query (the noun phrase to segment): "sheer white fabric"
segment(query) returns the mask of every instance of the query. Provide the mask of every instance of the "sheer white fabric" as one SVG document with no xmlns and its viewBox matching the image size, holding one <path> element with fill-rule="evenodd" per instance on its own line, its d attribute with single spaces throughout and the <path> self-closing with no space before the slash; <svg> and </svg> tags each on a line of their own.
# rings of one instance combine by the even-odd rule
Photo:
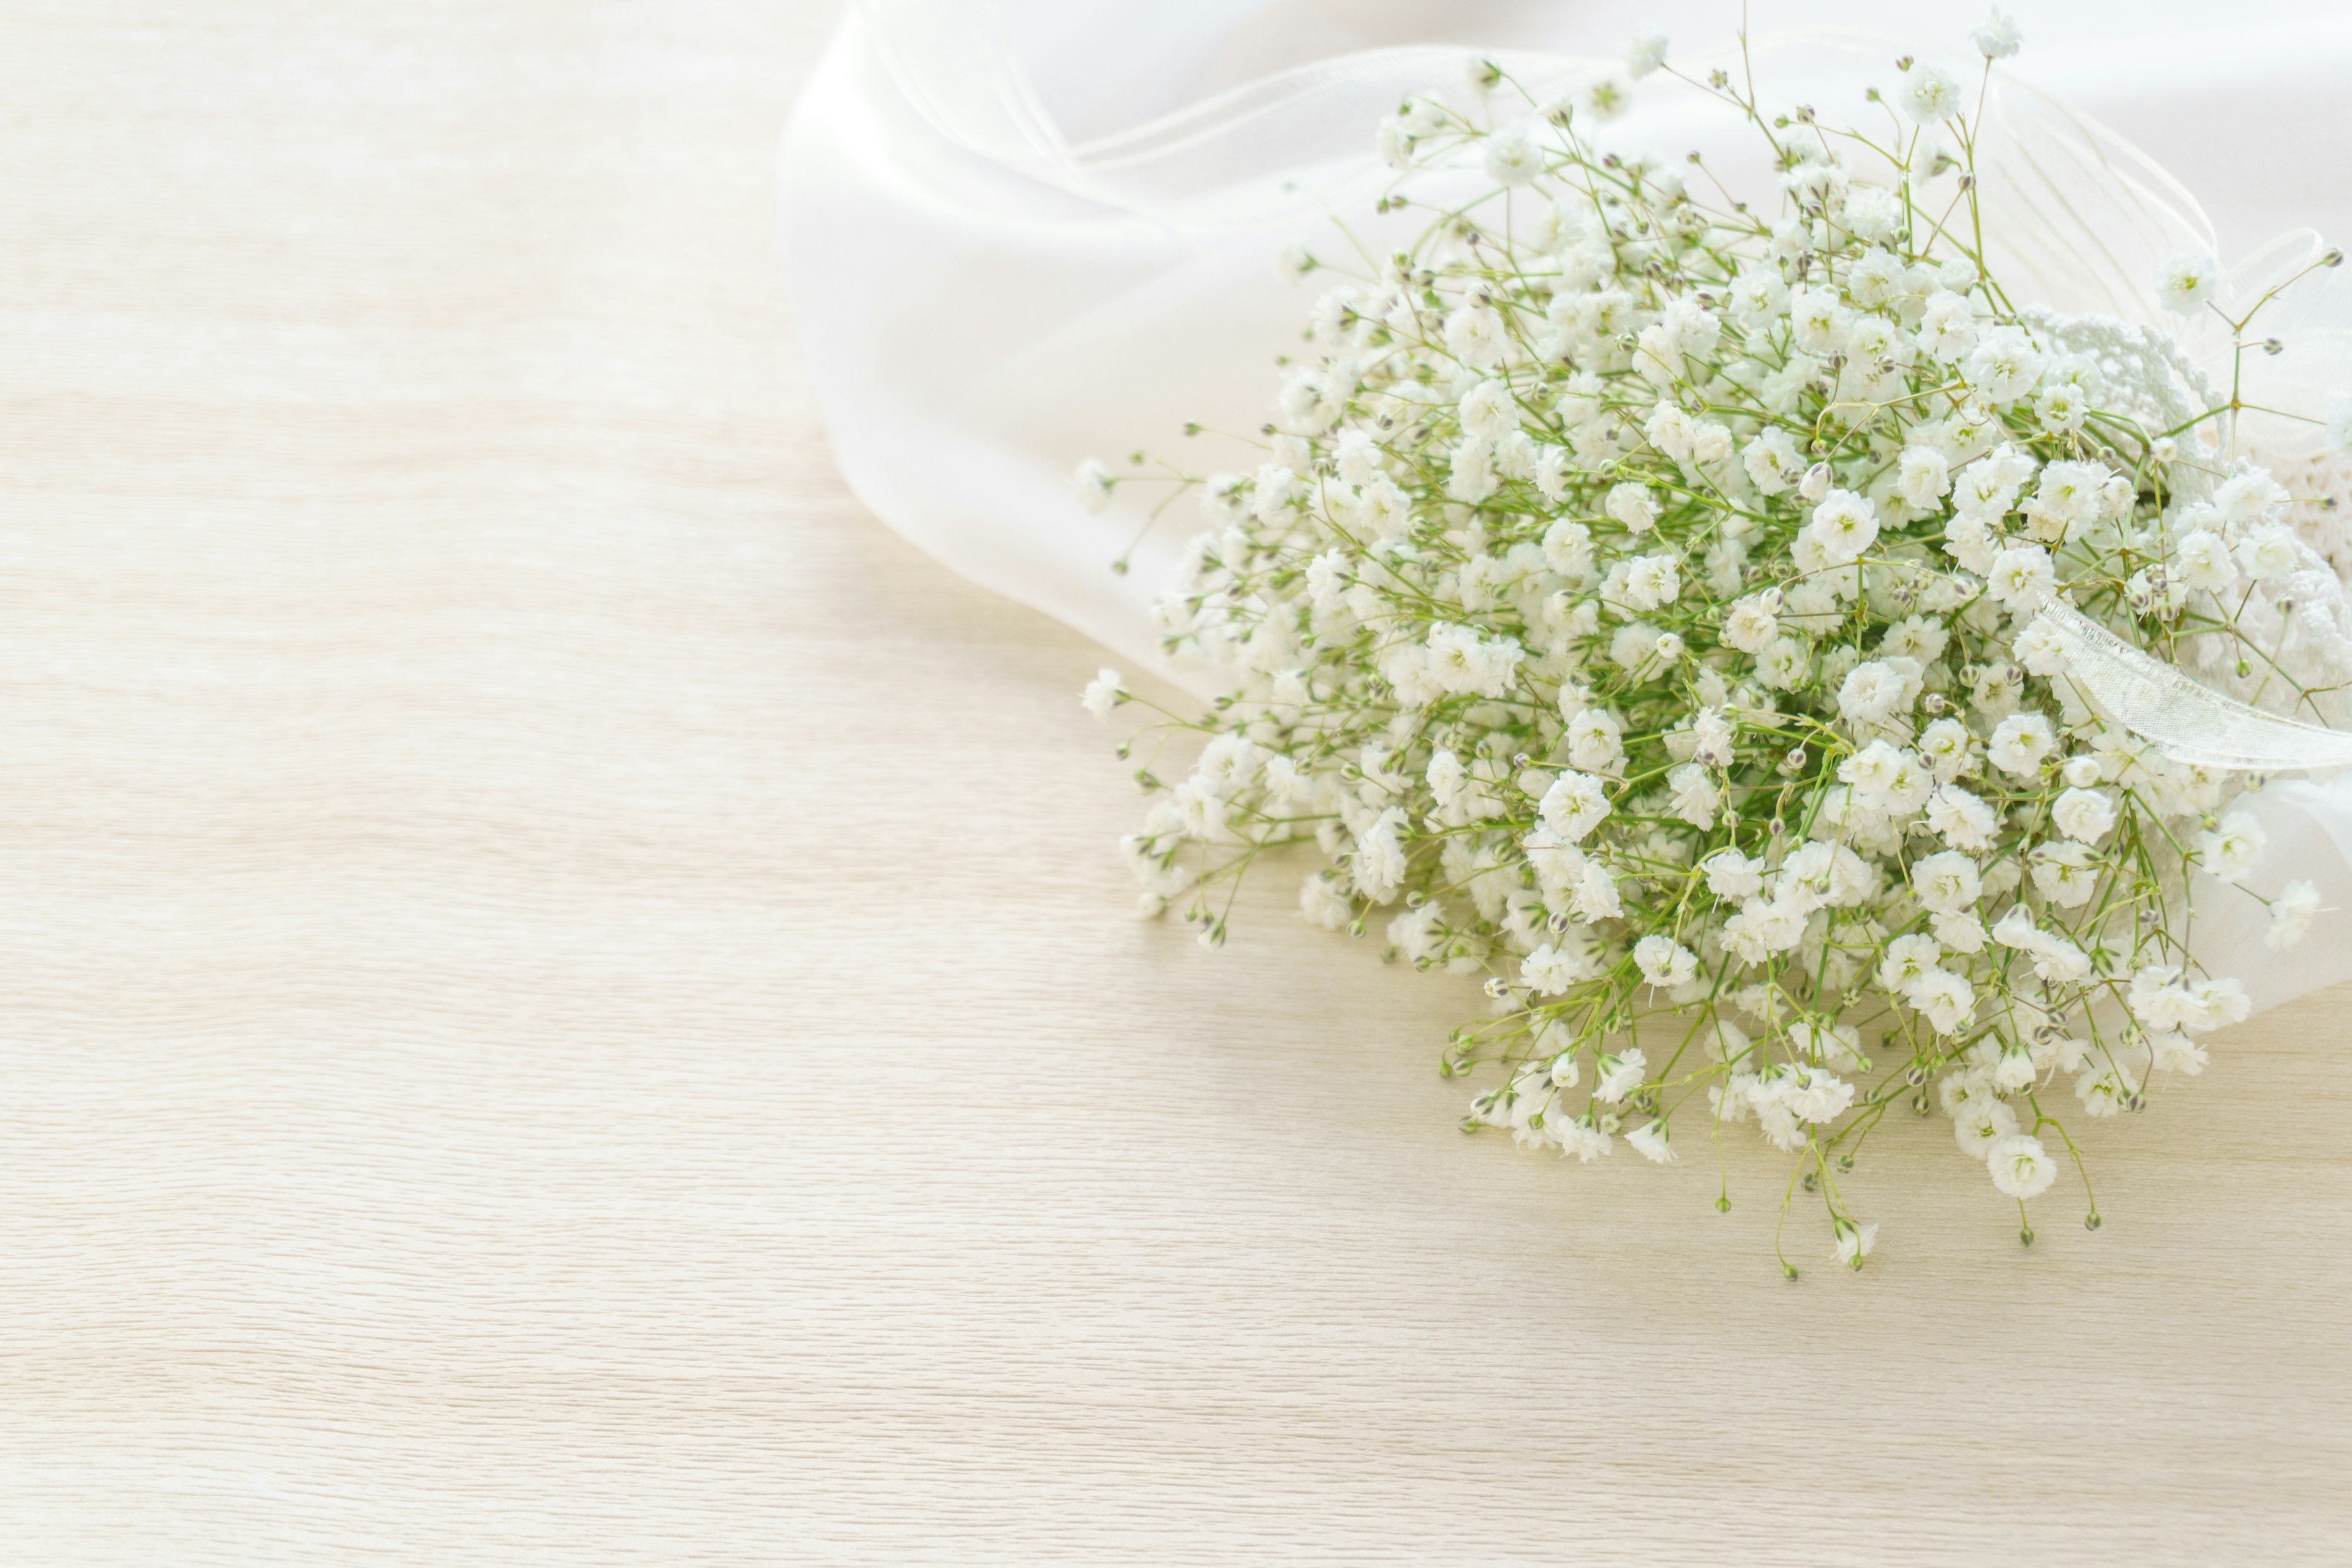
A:
<svg viewBox="0 0 2352 1568">
<path fill-rule="evenodd" d="M 1272 260 L 1286 241 L 1325 235 L 1324 212 L 1364 213 L 1383 174 L 1370 156 L 1370 126 L 1407 90 L 1457 88 L 1473 47 L 1549 91 L 1608 70 L 1634 30 L 1727 39 L 1738 12 L 1726 5 L 1267 0 L 868 0 L 848 18 L 803 98 L 783 145 L 783 256 L 804 350 L 844 476 L 877 515 L 952 568 L 1198 689 L 1202 677 L 1162 661 L 1148 614 L 1193 521 L 1182 502 L 1130 551 L 1156 494 L 1090 516 L 1067 482 L 1076 461 L 1151 449 L 1204 469 L 1247 460 L 1234 444 L 1178 434 L 1188 419 L 1225 432 L 1255 429 L 1307 300 L 1280 279 Z M 2325 4 L 2242 7 L 2217 22 L 2204 6 L 2143 0 L 2073 5 L 2026 16 L 2030 35 L 1979 154 L 2007 279 L 2046 306 L 2173 329 L 2147 293 L 2158 261 L 2189 247 L 2218 253 L 2245 299 L 2318 253 L 2313 226 L 2352 235 L 2352 196 L 2327 175 L 2352 153 L 2352 125 L 2332 108 L 2339 67 L 2352 60 L 2352 22 Z M 2263 906 L 2240 890 L 2200 885 L 2196 947 L 2215 973 L 2239 974 L 2263 1005 L 2352 975 L 2352 780 L 2273 782 L 2248 803 L 2273 840 L 2258 889 L 2308 876 L 2330 907 L 2292 954 L 2267 950 Z M 1895 54 L 1952 55 L 1961 24 L 1943 5 L 1815 4 L 1782 20 L 1862 22 L 1903 44 L 1817 32 L 1758 39 L 1759 75 L 1791 100 L 1861 106 L 1862 87 L 1891 77 Z M 2305 286 L 2277 326 L 2292 352 L 2251 365 L 2267 404 L 2316 408 L 2352 377 L 2352 290 Z M 1763 174 L 1739 128 L 1689 90 L 1662 81 L 1612 133 L 1625 147 L 1700 150 L 1734 186 Z M 2248 425 L 2247 441 L 2286 458 L 2310 450 L 2307 427 Z M 2187 356 L 2226 383 L 2229 343 L 2201 328 L 2179 338 Z M 2067 103 L 2084 105 L 2162 151 L 2160 163 Z M 1385 239 L 1375 222 L 1355 225 L 1374 255 Z M 2220 199 L 2218 226 L 2190 191 Z"/>
</svg>

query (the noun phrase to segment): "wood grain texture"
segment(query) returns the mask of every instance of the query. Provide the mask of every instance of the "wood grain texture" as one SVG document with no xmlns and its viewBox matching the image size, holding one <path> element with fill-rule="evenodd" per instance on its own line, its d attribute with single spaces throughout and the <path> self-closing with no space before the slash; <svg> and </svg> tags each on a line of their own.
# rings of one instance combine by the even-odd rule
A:
<svg viewBox="0 0 2352 1568">
<path fill-rule="evenodd" d="M 832 8 L 792 0 L 8 1 L 0 5 L 0 1561 L 43 1564 L 1197 1563 L 2339 1563 L 2352 1549 L 2346 989 L 2223 1036 L 2203 1080 L 2094 1134 L 2105 1229 L 2053 1197 L 2032 1250 L 1936 1121 L 1896 1127 L 1854 1179 L 1887 1227 L 1867 1275 L 1832 1270 L 1815 1226 L 1791 1226 L 1799 1284 L 1769 1268 L 1776 1163 L 1741 1143 L 1719 1218 L 1713 1162 L 1577 1168 L 1459 1134 L 1435 1047 L 1476 998 L 1300 925 L 1280 878 L 1246 899 L 1223 953 L 1124 916 L 1132 894 L 1110 848 L 1136 802 L 1074 693 L 1098 658 L 1070 633 L 952 580 L 866 517 L 835 480 L 793 356 L 769 237 L 772 142 Z"/>
</svg>

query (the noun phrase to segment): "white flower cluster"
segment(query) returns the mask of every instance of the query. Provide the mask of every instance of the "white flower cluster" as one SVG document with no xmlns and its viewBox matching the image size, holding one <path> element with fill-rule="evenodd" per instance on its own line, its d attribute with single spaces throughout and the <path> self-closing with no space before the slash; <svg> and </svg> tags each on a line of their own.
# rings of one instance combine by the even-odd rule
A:
<svg viewBox="0 0 2352 1568">
<path fill-rule="evenodd" d="M 2153 1072 L 2201 1070 L 2204 1036 L 2246 1014 L 2239 983 L 2197 973 L 2185 952 L 2187 869 L 2241 879 L 2263 849 L 2228 776 L 2171 763 L 2087 707 L 2041 613 L 2057 600 L 2267 706 L 2326 719 L 2320 695 L 2352 679 L 2352 646 L 2336 575 L 2285 523 L 2286 490 L 2226 447 L 2228 407 L 2156 332 L 2016 310 L 1981 266 L 1969 121 L 1977 90 L 1915 62 L 1893 96 L 1916 130 L 1894 142 L 1762 110 L 1722 76 L 1688 85 L 1734 106 L 1771 145 L 1781 200 L 1769 216 L 1728 201 L 1701 168 L 1602 151 L 1586 133 L 1634 89 L 1614 78 L 1573 100 L 1509 107 L 1516 82 L 1482 65 L 1475 113 L 1416 98 L 1379 128 L 1380 151 L 1402 173 L 1483 170 L 1490 188 L 1436 206 L 1420 240 L 1323 295 L 1282 385 L 1261 467 L 1196 480 L 1210 521 L 1161 616 L 1168 643 L 1230 670 L 1234 686 L 1208 720 L 1197 763 L 1159 797 L 1127 848 L 1153 912 L 1183 898 L 1212 944 L 1225 930 L 1208 896 L 1277 843 L 1311 836 L 1329 860 L 1301 889 L 1307 919 L 1360 934 L 1377 924 L 1402 960 L 1486 978 L 1496 1016 L 1456 1033 L 1446 1070 L 1502 1069 L 1472 1119 L 1588 1162 L 1624 1141 L 1661 1163 L 1691 1133 L 1750 1122 L 1825 1203 L 1837 1257 L 1858 1267 L 1875 1241 L 1839 1187 L 1865 1136 L 1892 1106 L 1938 1107 L 2000 1194 L 2036 1198 L 2078 1154 L 2064 1119 L 2139 1108 Z M 2149 281 L 2167 306 L 2208 308 L 2213 267 L 2192 257 Z M 2275 942 L 2299 937 L 2316 902 L 2305 883 L 2273 900 Z M 1988 68 L 2019 44 L 1998 13 L 1973 35 Z M 1662 38 L 1637 42 L 1625 77 L 1673 74 Z M 1128 698 L 1108 670 L 1086 698 L 1099 713 Z M 1089 465 L 1082 490 L 1127 484 Z M 1415 205 L 1402 180 L 1381 210 Z"/>
</svg>

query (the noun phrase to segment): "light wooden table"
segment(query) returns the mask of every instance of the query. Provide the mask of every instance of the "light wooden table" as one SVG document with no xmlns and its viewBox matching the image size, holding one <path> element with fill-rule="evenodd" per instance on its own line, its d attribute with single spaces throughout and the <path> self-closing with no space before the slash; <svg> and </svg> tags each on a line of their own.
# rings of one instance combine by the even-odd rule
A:
<svg viewBox="0 0 2352 1568">
<path fill-rule="evenodd" d="M 1581 1169 L 1459 1135 L 1435 1047 L 1473 1000 L 1291 919 L 1286 879 L 1252 898 L 1224 953 L 1137 921 L 1111 847 L 1136 802 L 1075 696 L 1096 651 L 934 568 L 861 512 L 835 478 L 792 352 L 769 237 L 772 139 L 831 8 L 730 0 L 12 1 L 0 10 L 0 1560 L 30 1564 L 1040 1563 L 2331 1563 L 2352 1553 L 2344 989 L 2226 1036 L 2193 1089 L 2095 1133 L 2106 1229 L 2088 1236 L 2057 1198 L 2031 1252 L 1935 1121 L 1899 1128 L 1856 1180 L 1887 1229 L 1866 1275 L 1835 1271 L 1808 1223 L 1795 1286 L 1769 1266 L 1774 1165 L 1741 1144 L 1719 1218 L 1711 1162 Z"/>
</svg>

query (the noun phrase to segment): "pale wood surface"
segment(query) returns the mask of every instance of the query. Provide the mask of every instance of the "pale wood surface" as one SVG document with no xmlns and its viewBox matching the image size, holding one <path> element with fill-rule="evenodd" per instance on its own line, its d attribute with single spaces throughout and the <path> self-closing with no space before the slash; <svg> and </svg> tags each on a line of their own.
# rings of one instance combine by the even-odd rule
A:
<svg viewBox="0 0 2352 1568">
<path fill-rule="evenodd" d="M 0 1560 L 19 1563 L 2329 1563 L 2352 1550 L 2344 1295 L 2352 1275 L 2342 989 L 2225 1037 L 2203 1081 L 2096 1136 L 2105 1231 L 2054 1197 L 2031 1252 L 1937 1121 L 1901 1126 L 1855 1179 L 1888 1227 L 1866 1276 L 1832 1270 L 1811 1224 L 1791 1228 L 1797 1285 L 1769 1266 L 1773 1165 L 1741 1145 L 1719 1218 L 1711 1165 L 1572 1167 L 1459 1135 L 1434 1047 L 1475 999 L 1290 919 L 1286 879 L 1251 899 L 1223 954 L 1134 921 L 1111 845 L 1136 803 L 1074 692 L 1098 659 L 1070 633 L 952 580 L 866 517 L 834 476 L 793 355 L 769 239 L 772 141 L 831 10 L 790 0 L 9 2 L 0 8 Z"/>
</svg>

